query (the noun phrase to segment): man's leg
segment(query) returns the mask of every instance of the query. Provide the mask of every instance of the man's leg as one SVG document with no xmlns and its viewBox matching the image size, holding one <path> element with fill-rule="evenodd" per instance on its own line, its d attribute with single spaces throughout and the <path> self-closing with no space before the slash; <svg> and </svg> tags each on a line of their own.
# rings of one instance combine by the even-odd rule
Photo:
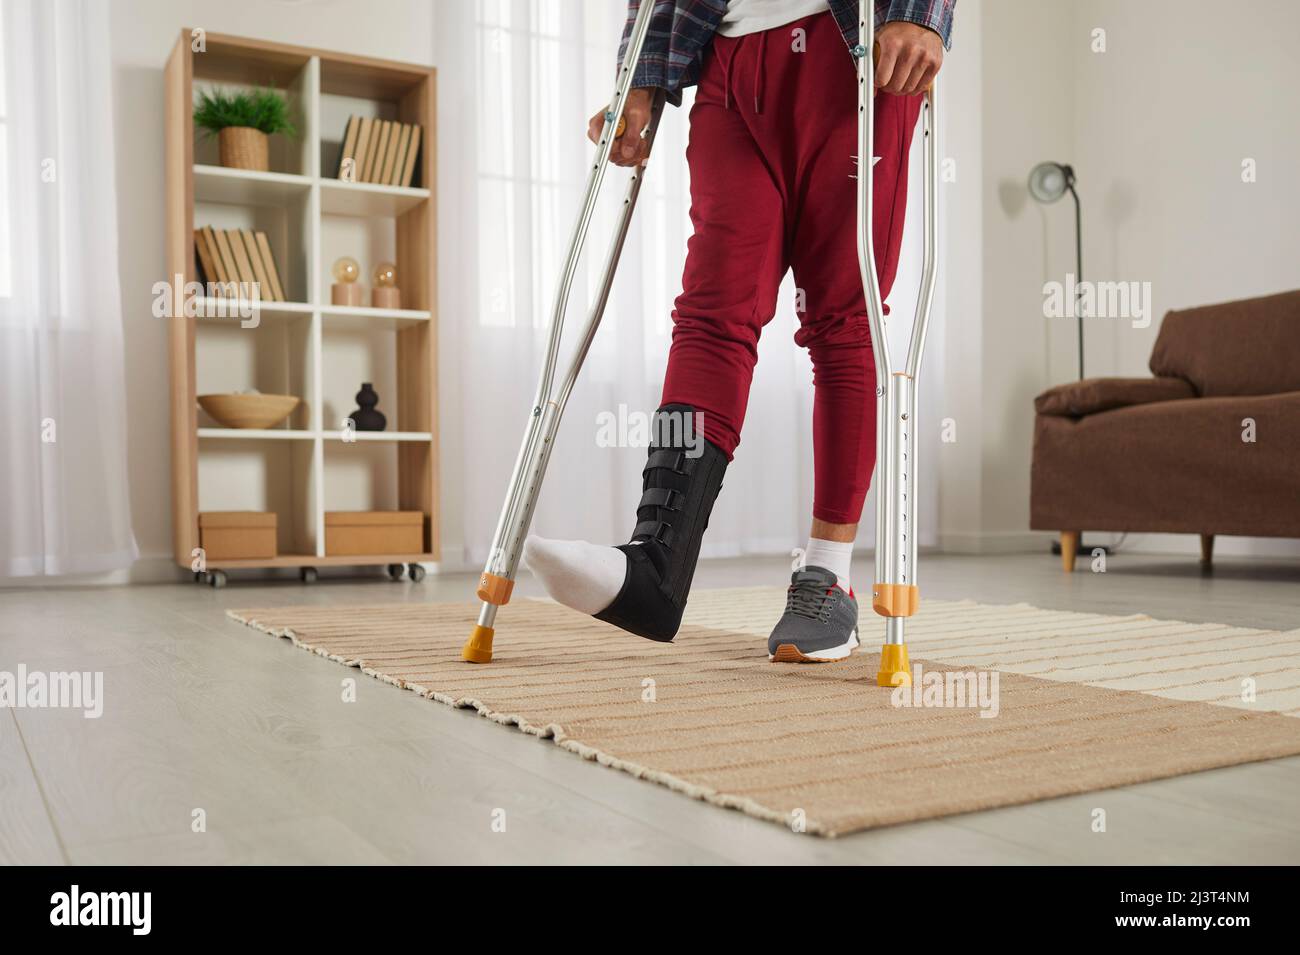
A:
<svg viewBox="0 0 1300 955">
<path fill-rule="evenodd" d="M 689 241 L 682 293 L 675 302 L 673 336 L 664 384 L 661 412 L 701 414 L 704 440 L 700 461 L 676 454 L 684 449 L 660 442 L 650 453 L 632 543 L 615 548 L 574 541 L 527 540 L 524 559 L 557 601 L 641 635 L 663 640 L 675 635 L 690 584 L 702 534 L 724 469 L 739 442 L 761 329 L 773 315 L 780 278 L 785 269 L 782 198 L 745 122 L 724 94 L 724 77 L 739 44 L 718 37 L 705 68 L 692 112 L 688 150 L 694 233 Z"/>
<path fill-rule="evenodd" d="M 806 305 L 795 341 L 809 350 L 814 370 L 814 452 L 815 456 L 814 537 L 840 541 L 853 539 L 874 468 L 876 438 L 874 357 L 856 253 L 856 217 L 844 215 L 844 208 L 854 208 L 856 182 L 843 176 L 837 152 L 856 149 L 856 128 L 851 120 L 833 135 L 812 165 L 791 252 L 797 286 L 804 290 Z M 880 93 L 875 102 L 875 149 L 878 159 L 873 172 L 873 245 L 882 300 L 889 295 L 898 267 L 906 207 L 908 157 L 921 99 Z"/>
<path fill-rule="evenodd" d="M 790 605 L 769 640 L 769 656 L 778 661 L 820 661 L 844 658 L 856 645 L 857 604 L 851 588 L 849 568 L 852 546 L 874 466 L 876 437 L 874 359 L 856 252 L 856 207 L 857 90 L 854 66 L 848 56 L 829 61 L 820 57 L 807 62 L 800 78 L 806 86 L 800 93 L 824 105 L 821 112 L 800 122 L 796 158 L 800 174 L 791 202 L 789 248 L 794 275 L 805 305 L 795 342 L 809 349 L 814 371 L 814 507 L 804 569 L 793 576 Z M 896 272 L 905 216 L 908 153 L 919 108 L 919 97 L 902 98 L 880 93 L 875 100 L 875 151 L 879 159 L 873 169 L 873 241 L 882 298 L 888 295 Z M 828 616 L 830 624 L 808 625 L 809 613 Z M 809 50 L 823 38 L 809 29 Z"/>
</svg>

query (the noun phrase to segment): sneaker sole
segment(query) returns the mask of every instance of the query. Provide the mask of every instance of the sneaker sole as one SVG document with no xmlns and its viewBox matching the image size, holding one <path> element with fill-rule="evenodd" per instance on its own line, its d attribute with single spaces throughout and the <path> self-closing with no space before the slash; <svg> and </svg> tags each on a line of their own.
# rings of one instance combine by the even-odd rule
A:
<svg viewBox="0 0 1300 955">
<path fill-rule="evenodd" d="M 816 651 L 812 654 L 806 654 L 793 644 L 779 644 L 775 652 L 769 655 L 769 662 L 780 663 L 824 663 L 837 662 L 848 658 L 860 644 L 855 629 L 844 644 Z"/>
</svg>

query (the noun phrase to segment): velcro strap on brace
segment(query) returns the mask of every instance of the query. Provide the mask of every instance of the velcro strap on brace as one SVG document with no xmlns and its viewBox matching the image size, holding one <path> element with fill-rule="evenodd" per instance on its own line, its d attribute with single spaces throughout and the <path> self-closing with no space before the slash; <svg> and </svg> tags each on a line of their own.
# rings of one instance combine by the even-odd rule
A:
<svg viewBox="0 0 1300 955">
<path fill-rule="evenodd" d="M 656 541 L 665 547 L 670 548 L 673 537 L 673 530 L 671 526 L 661 521 L 642 521 L 636 525 L 632 536 L 633 540 L 644 537 Z"/>
<path fill-rule="evenodd" d="M 643 480 L 652 468 L 666 468 L 678 474 L 684 474 L 685 452 L 678 450 L 658 449 L 650 452 L 642 474 Z"/>
<path fill-rule="evenodd" d="M 684 495 L 679 491 L 667 488 L 649 488 L 643 494 L 637 509 L 648 507 L 664 508 L 670 511 L 679 511 L 685 500 Z"/>
</svg>

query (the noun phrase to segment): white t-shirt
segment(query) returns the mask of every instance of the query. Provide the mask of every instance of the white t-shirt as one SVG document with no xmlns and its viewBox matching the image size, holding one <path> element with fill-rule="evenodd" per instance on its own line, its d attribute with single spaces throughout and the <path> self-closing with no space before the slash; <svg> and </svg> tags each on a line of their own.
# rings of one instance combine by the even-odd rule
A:
<svg viewBox="0 0 1300 955">
<path fill-rule="evenodd" d="M 727 9 L 716 31 L 722 36 L 735 37 L 759 32 L 783 25 L 813 14 L 828 11 L 829 7 L 827 0 L 728 0 Z"/>
</svg>

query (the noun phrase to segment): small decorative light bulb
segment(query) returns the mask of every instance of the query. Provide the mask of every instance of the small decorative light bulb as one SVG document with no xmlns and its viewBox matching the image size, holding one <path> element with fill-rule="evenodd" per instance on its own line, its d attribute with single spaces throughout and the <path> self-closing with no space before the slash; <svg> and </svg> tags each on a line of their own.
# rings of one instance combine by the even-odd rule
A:
<svg viewBox="0 0 1300 955">
<path fill-rule="evenodd" d="M 397 309 L 401 307 L 401 296 L 397 283 L 396 266 L 390 262 L 381 262 L 375 268 L 373 274 L 373 285 L 371 291 L 371 305 L 380 308 Z"/>
<path fill-rule="evenodd" d="M 362 287 L 358 282 L 361 273 L 359 263 L 353 258 L 344 255 L 333 263 L 332 274 L 335 280 L 331 287 L 331 301 L 333 305 L 352 306 L 361 306 L 363 299 Z"/>
<path fill-rule="evenodd" d="M 336 282 L 343 283 L 356 283 L 360 276 L 360 266 L 356 260 L 346 255 L 336 260 L 332 267 L 332 273 Z"/>
</svg>

